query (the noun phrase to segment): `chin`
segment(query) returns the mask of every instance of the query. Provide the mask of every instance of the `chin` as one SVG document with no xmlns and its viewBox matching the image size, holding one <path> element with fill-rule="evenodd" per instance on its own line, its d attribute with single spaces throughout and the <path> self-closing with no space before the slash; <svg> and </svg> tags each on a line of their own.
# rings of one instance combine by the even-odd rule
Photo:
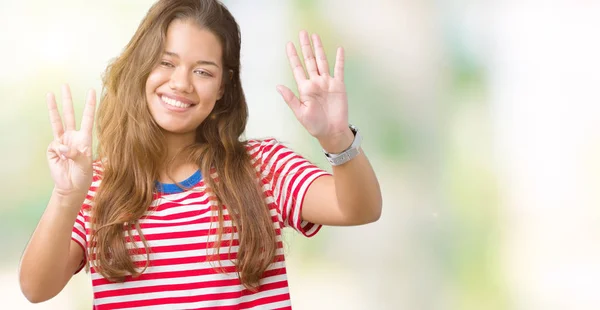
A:
<svg viewBox="0 0 600 310">
<path fill-rule="evenodd" d="M 160 120 L 156 120 L 156 122 L 163 132 L 173 134 L 182 135 L 195 134 L 196 130 L 197 127 L 187 126 L 173 122 L 165 122 Z"/>
</svg>

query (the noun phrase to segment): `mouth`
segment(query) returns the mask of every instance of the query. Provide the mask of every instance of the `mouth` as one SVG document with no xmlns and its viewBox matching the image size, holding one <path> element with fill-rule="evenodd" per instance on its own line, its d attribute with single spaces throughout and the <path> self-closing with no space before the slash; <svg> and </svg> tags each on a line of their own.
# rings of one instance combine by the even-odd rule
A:
<svg viewBox="0 0 600 310">
<path fill-rule="evenodd" d="M 163 103 L 168 107 L 174 108 L 177 110 L 182 110 L 187 109 L 197 104 L 195 103 L 194 103 L 187 99 L 183 98 L 174 98 L 174 96 L 168 96 L 164 94 L 159 94 L 159 97 L 162 102 Z"/>
</svg>

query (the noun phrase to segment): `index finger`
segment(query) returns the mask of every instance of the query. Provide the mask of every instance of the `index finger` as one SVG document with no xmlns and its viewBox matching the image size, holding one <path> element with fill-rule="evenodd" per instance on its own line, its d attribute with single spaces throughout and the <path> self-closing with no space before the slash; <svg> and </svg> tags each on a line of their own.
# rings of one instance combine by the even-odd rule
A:
<svg viewBox="0 0 600 310">
<path fill-rule="evenodd" d="M 306 80 L 306 76 L 295 47 L 293 43 L 289 42 L 286 47 L 287 47 L 287 54 L 291 69 L 292 69 L 294 77 L 296 81 L 296 83 L 300 83 L 302 81 Z"/>
<path fill-rule="evenodd" d="M 94 89 L 89 89 L 87 97 L 86 102 L 83 113 L 81 124 L 81 130 L 91 135 L 92 133 L 94 120 L 96 101 L 96 95 Z"/>
<path fill-rule="evenodd" d="M 58 111 L 55 98 L 53 93 L 48 93 L 46 97 L 47 104 L 49 112 L 50 120 L 51 125 L 53 134 L 55 140 L 60 140 L 64 132 L 63 124 Z"/>
</svg>

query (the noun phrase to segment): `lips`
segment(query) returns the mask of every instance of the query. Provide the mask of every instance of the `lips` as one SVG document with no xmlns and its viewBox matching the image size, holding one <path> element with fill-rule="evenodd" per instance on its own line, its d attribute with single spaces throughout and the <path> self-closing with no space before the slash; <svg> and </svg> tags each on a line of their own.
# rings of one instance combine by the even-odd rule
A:
<svg viewBox="0 0 600 310">
<path fill-rule="evenodd" d="M 173 99 L 165 96 L 162 96 L 161 99 L 163 102 L 171 106 L 182 108 L 188 108 L 192 106 L 191 104 L 187 104 L 182 102 L 178 100 Z"/>
<path fill-rule="evenodd" d="M 163 103 L 169 107 L 175 108 L 177 110 L 185 110 L 197 104 L 195 102 L 184 97 L 174 95 L 170 94 L 159 94 L 159 97 Z"/>
</svg>

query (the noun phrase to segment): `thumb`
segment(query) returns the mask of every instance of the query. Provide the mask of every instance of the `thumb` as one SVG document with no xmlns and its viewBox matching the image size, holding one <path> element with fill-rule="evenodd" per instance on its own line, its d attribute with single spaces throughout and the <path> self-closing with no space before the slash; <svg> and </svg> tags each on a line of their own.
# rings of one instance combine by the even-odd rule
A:
<svg viewBox="0 0 600 310">
<path fill-rule="evenodd" d="M 300 109 L 302 105 L 298 98 L 295 95 L 290 89 L 285 86 L 279 84 L 276 88 L 290 108 L 293 110 L 296 115 L 299 115 Z"/>
</svg>

